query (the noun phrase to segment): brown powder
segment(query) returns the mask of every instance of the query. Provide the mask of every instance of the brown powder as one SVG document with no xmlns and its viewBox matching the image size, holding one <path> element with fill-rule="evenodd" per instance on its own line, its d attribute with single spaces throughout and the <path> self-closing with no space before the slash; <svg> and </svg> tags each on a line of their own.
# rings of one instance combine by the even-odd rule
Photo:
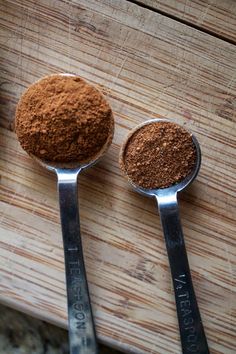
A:
<svg viewBox="0 0 236 354">
<path fill-rule="evenodd" d="M 26 152 L 48 162 L 78 162 L 83 163 L 94 159 L 101 149 L 107 143 L 108 139 L 112 140 L 114 122 L 111 109 L 100 91 L 77 76 L 52 75 L 44 78 L 29 87 L 27 91 L 22 96 L 17 106 L 15 126 L 17 135 L 21 145 Z"/>
<path fill-rule="evenodd" d="M 156 122 L 151 124 L 145 125 L 136 131 L 128 140 L 123 156 L 123 161 L 121 161 L 121 166 L 133 183 L 146 189 L 165 188 L 181 181 L 192 171 L 196 161 L 196 151 L 190 134 L 184 129 L 174 123 L 166 122 Z"/>
</svg>

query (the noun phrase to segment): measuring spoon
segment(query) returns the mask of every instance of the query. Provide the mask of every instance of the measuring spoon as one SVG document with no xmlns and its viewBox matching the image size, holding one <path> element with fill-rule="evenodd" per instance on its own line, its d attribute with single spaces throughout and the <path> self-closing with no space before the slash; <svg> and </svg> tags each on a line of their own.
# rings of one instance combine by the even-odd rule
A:
<svg viewBox="0 0 236 354">
<path fill-rule="evenodd" d="M 114 126 L 113 121 L 111 121 L 110 131 L 106 142 L 100 151 L 92 160 L 87 163 L 82 164 L 76 163 L 66 163 L 62 165 L 41 160 L 33 155 L 30 156 L 44 167 L 57 175 L 61 222 L 64 248 L 65 266 L 67 295 L 69 334 L 70 354 L 98 354 L 98 349 L 95 328 L 86 275 L 80 229 L 77 183 L 77 179 L 80 172 L 94 165 L 102 156 L 105 153 L 112 141 Z M 64 73 L 58 75 L 67 76 L 77 76 L 70 74 Z"/>
<path fill-rule="evenodd" d="M 203 326 L 194 290 L 185 246 L 183 233 L 180 220 L 177 196 L 177 194 L 186 188 L 196 177 L 199 171 L 201 163 L 201 153 L 199 144 L 196 138 L 192 134 L 192 140 L 196 150 L 196 163 L 191 173 L 179 183 L 167 188 L 159 189 L 145 189 L 138 186 L 126 175 L 133 188 L 140 193 L 150 197 L 154 197 L 157 201 L 160 217 L 165 239 L 168 256 L 170 265 L 175 297 L 182 348 L 184 354 L 194 353 L 201 354 L 205 354 L 209 353 L 208 345 Z M 153 119 L 137 126 L 128 136 L 121 149 L 120 156 L 121 165 L 125 166 L 124 160 L 125 150 L 128 142 L 132 135 L 144 125 L 152 124 L 158 122 L 169 122 L 168 120 L 160 119 Z"/>
<path fill-rule="evenodd" d="M 64 250 L 66 281 L 67 294 L 68 316 L 69 332 L 70 354 L 98 354 L 96 335 L 86 275 L 83 253 L 80 229 L 77 182 L 77 177 L 82 170 L 89 167 L 94 163 L 78 166 L 74 168 L 60 168 L 50 165 L 41 163 L 49 170 L 55 172 L 57 176 L 57 182 L 59 198 L 61 222 Z"/>
<path fill-rule="evenodd" d="M 85 268 L 80 228 L 77 184 L 77 179 L 80 172 L 94 165 L 103 154 L 110 143 L 109 140 L 96 159 L 86 164 L 79 165 L 75 167 L 70 165 L 67 167 L 57 167 L 53 165 L 46 164 L 40 160 L 36 159 L 42 165 L 57 175 L 61 222 L 64 250 L 66 281 L 68 312 L 69 332 L 70 354 L 97 354 L 98 351 L 95 328 Z"/>
</svg>

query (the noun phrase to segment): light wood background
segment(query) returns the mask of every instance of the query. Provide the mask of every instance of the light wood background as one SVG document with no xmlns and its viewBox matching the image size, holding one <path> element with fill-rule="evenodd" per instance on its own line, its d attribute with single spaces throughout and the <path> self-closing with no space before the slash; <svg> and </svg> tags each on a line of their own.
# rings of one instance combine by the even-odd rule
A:
<svg viewBox="0 0 236 354">
<path fill-rule="evenodd" d="M 65 327 L 67 322 L 63 256 L 55 176 L 44 170 L 29 158 L 19 146 L 13 128 L 15 106 L 23 90 L 37 79 L 47 74 L 59 72 L 73 72 L 102 88 L 114 111 L 116 124 L 114 141 L 106 157 L 97 165 L 79 177 L 81 225 L 88 277 L 99 337 L 102 341 L 131 353 L 176 354 L 181 352 L 173 293 L 164 241 L 154 200 L 140 196 L 131 190 L 122 176 L 118 164 L 119 148 L 129 130 L 139 123 L 151 118 L 166 117 L 186 126 L 199 138 L 203 154 L 202 167 L 198 178 L 189 190 L 180 196 L 181 215 L 195 288 L 212 354 L 234 354 L 236 345 L 236 254 L 235 195 L 236 49 L 233 44 L 193 28 L 168 17 L 124 0 L 90 0 L 70 1 L 48 0 L 5 0 L 1 5 L 0 33 L 1 45 L 0 57 L 1 69 L 0 92 L 1 125 L 0 148 L 0 301 L 23 311 Z M 224 36 L 235 34 L 235 24 Z M 225 23 L 232 21 L 225 16 Z"/>
<path fill-rule="evenodd" d="M 220 37 L 225 40 L 236 44 L 236 32 L 235 28 L 236 24 L 236 0 L 139 0 L 137 2 L 154 10 L 162 13 L 168 16 L 173 17 L 195 27 Z"/>
</svg>

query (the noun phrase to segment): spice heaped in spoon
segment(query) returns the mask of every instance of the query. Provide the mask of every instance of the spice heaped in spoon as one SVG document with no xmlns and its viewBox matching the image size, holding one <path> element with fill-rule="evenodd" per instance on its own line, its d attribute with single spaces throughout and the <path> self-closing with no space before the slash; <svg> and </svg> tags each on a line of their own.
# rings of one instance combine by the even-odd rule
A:
<svg viewBox="0 0 236 354">
<path fill-rule="evenodd" d="M 193 286 L 190 271 L 179 214 L 177 198 L 177 193 L 181 191 L 191 183 L 197 175 L 201 164 L 201 154 L 199 145 L 197 139 L 182 127 L 169 121 L 159 119 L 155 119 L 146 122 L 133 130 L 128 136 L 121 149 L 120 156 L 120 164 L 122 169 L 132 186 L 139 192 L 145 195 L 155 197 L 157 201 L 170 265 L 175 295 L 176 304 L 183 354 L 191 353 L 204 354 L 209 353 L 208 346 Z"/>
<path fill-rule="evenodd" d="M 100 91 L 77 76 L 68 74 L 60 74 L 45 77 L 28 88 L 19 101 L 16 112 L 16 132 L 21 145 L 28 153 L 42 165 L 57 174 L 62 231 L 64 247 L 67 292 L 70 350 L 70 354 L 98 354 L 96 337 L 85 269 L 80 231 L 77 186 L 77 177 L 82 170 L 91 166 L 105 153 L 112 141 L 114 126 L 114 121 L 111 109 Z"/>
</svg>

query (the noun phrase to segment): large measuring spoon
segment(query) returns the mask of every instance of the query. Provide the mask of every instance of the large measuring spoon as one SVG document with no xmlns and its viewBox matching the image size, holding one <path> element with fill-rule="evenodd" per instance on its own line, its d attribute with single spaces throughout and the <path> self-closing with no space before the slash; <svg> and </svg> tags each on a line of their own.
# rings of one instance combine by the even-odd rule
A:
<svg viewBox="0 0 236 354">
<path fill-rule="evenodd" d="M 200 354 L 205 354 L 209 353 L 208 345 L 203 326 L 193 286 L 184 240 L 179 213 L 177 194 L 186 188 L 196 177 L 200 168 L 201 162 L 201 153 L 199 144 L 196 138 L 192 134 L 192 140 L 196 150 L 196 162 L 192 171 L 187 177 L 177 184 L 164 189 L 145 189 L 138 186 L 126 175 L 133 188 L 140 193 L 150 197 L 154 197 L 157 202 L 162 226 L 164 234 L 171 272 L 174 289 L 177 312 L 183 354 L 195 353 Z M 144 125 L 152 124 L 156 122 L 169 121 L 162 119 L 153 119 L 147 121 L 143 124 L 137 126 L 128 136 L 121 149 L 120 160 L 122 166 L 125 166 L 124 161 L 125 150 L 128 142 L 131 136 Z"/>
<path fill-rule="evenodd" d="M 80 172 L 92 166 L 101 158 L 108 148 L 111 143 L 113 135 L 114 125 L 112 120 L 110 128 L 110 133 L 105 143 L 100 151 L 92 160 L 85 164 L 71 163 L 66 163 L 62 165 L 55 163 L 48 163 L 32 155 L 31 156 L 44 167 L 57 175 L 61 222 L 64 249 L 68 311 L 69 332 L 70 354 L 98 354 L 98 349 L 95 328 L 86 275 L 80 229 L 77 183 L 77 179 Z M 59 74 L 65 76 L 76 76 L 69 74 Z"/>
</svg>

